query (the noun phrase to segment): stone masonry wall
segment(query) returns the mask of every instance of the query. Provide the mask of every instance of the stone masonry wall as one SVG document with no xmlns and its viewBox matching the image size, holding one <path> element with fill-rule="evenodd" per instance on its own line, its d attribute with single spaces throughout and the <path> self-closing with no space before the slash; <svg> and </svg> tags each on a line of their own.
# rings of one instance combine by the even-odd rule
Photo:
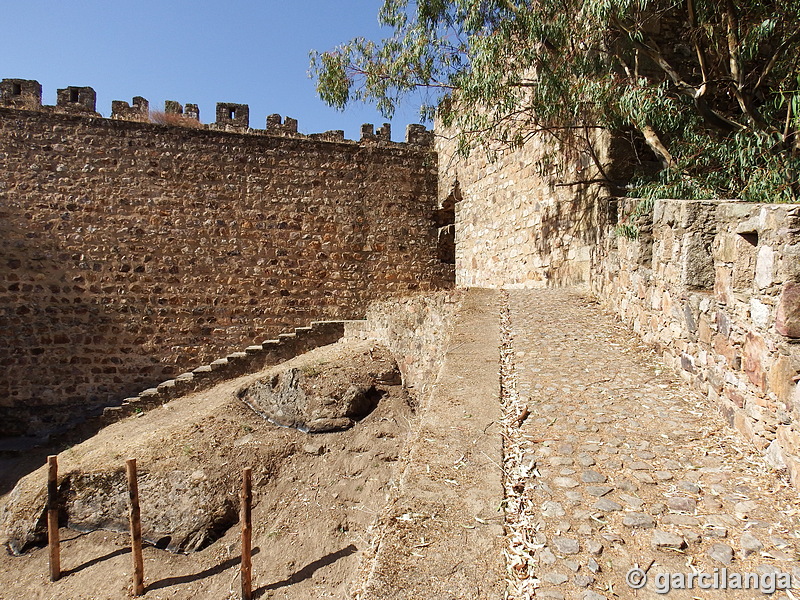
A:
<svg viewBox="0 0 800 600">
<path fill-rule="evenodd" d="M 435 155 L 426 148 L 409 144 L 339 142 L 283 136 L 256 135 L 97 118 L 86 114 L 63 114 L 0 108 L 0 335 L 0 436 L 52 430 L 194 367 L 313 320 L 362 317 L 367 302 L 390 295 L 450 286 L 453 269 L 437 256 Z"/>
<path fill-rule="evenodd" d="M 800 390 L 797 383 L 800 370 L 800 205 L 711 201 L 657 200 L 651 216 L 633 217 L 637 199 L 622 199 L 617 209 L 620 221 L 636 226 L 642 234 L 637 240 L 615 235 L 613 219 L 607 226 L 603 242 L 594 253 L 592 291 L 663 355 L 664 360 L 715 401 L 731 423 L 759 448 L 776 467 L 787 467 L 794 484 L 800 488 Z"/>
<path fill-rule="evenodd" d="M 761 205 L 732 201 L 659 201 L 647 216 L 635 217 L 636 199 L 608 199 L 599 187 L 565 185 L 572 174 L 579 180 L 591 166 L 583 157 L 572 158 L 535 138 L 517 150 L 503 153 L 492 163 L 476 152 L 467 160 L 457 158 L 453 142 L 441 135 L 435 144 L 440 153 L 439 205 L 455 205 L 456 281 L 462 286 L 515 288 L 583 284 L 662 354 L 665 360 L 716 402 L 725 416 L 778 467 L 787 467 L 796 486 L 800 487 L 800 427 L 794 424 L 800 417 L 800 212 L 798 205 Z M 633 225 L 639 236 L 635 241 L 617 233 L 618 225 Z M 541 168 L 550 160 L 561 161 L 550 171 Z"/>
<path fill-rule="evenodd" d="M 501 152 L 495 160 L 488 160 L 485 152 L 475 149 L 467 160 L 457 156 L 455 140 L 440 134 L 434 143 L 439 155 L 439 204 L 455 203 L 455 246 L 456 280 L 458 285 L 490 288 L 539 287 L 584 283 L 588 282 L 592 248 L 598 243 L 597 198 L 606 195 L 601 186 L 582 183 L 593 178 L 594 166 L 587 153 L 565 158 L 563 152 L 538 135 L 518 149 Z M 598 152 L 606 146 L 600 140 Z"/>
<path fill-rule="evenodd" d="M 433 389 L 444 360 L 455 315 L 463 300 L 463 290 L 451 290 L 430 294 L 417 294 L 371 303 L 367 309 L 365 319 L 360 321 L 349 321 L 345 323 L 344 336 L 350 339 L 376 339 L 386 346 L 395 356 L 403 378 L 403 384 L 407 387 L 418 406 L 425 404 Z"/>
</svg>

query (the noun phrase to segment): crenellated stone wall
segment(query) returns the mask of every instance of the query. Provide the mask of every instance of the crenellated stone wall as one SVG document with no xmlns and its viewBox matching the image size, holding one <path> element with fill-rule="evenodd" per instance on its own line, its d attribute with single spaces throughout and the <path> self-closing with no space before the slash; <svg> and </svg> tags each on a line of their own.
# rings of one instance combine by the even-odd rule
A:
<svg viewBox="0 0 800 600">
<path fill-rule="evenodd" d="M 334 135 L 300 136 L 291 120 L 279 124 L 283 129 L 258 135 L 236 130 L 166 126 L 140 122 L 148 104 L 141 97 L 126 107 L 117 105 L 117 119 L 94 118 L 87 88 L 66 89 L 63 102 L 75 102 L 74 110 L 27 110 L 0 108 L 0 330 L 0 435 L 47 433 L 201 364 L 318 319 L 360 318 L 370 301 L 414 290 L 431 290 L 452 285 L 453 269 L 438 258 L 436 211 L 436 158 L 417 129 L 409 129 L 416 142 L 405 145 L 370 139 L 361 144 Z M 8 79 L 7 91 L 25 97 L 24 109 L 38 90 Z M 232 107 L 226 117 L 242 120 L 241 108 Z M 120 118 L 128 109 L 130 121 Z"/>
<path fill-rule="evenodd" d="M 636 199 L 620 199 L 615 211 L 620 222 L 631 224 L 642 233 L 636 240 L 616 235 L 613 219 L 606 227 L 603 244 L 594 251 L 592 291 L 661 354 L 665 361 L 714 400 L 730 422 L 778 467 L 787 467 L 795 485 L 800 487 L 800 409 L 800 389 L 797 385 L 800 359 L 800 205 L 756 204 L 732 201 L 659 200 L 645 216 L 635 217 Z"/>
</svg>

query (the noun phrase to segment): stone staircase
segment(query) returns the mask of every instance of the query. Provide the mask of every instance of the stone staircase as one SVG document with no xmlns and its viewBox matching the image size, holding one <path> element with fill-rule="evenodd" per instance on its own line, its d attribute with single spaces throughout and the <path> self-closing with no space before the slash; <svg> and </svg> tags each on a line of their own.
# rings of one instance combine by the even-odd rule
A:
<svg viewBox="0 0 800 600">
<path fill-rule="evenodd" d="M 310 326 L 296 328 L 293 332 L 281 333 L 274 339 L 246 347 L 244 351 L 236 352 L 186 372 L 151 388 L 145 389 L 136 396 L 124 399 L 120 405 L 106 407 L 103 411 L 102 420 L 104 425 L 115 422 L 133 414 L 141 413 L 164 404 L 177 397 L 206 389 L 225 381 L 275 365 L 318 347 L 334 343 L 343 337 L 347 321 L 313 321 Z"/>
</svg>

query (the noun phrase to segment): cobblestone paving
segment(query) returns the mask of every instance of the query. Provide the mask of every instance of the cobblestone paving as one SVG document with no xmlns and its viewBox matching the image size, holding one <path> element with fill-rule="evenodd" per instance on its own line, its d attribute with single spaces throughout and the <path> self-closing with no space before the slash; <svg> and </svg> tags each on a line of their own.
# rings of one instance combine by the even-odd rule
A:
<svg viewBox="0 0 800 600">
<path fill-rule="evenodd" d="M 566 290 L 508 291 L 501 321 L 504 338 L 501 354 L 505 431 L 506 514 L 508 530 L 509 598 L 535 598 L 597 600 L 605 598 L 764 598 L 758 589 L 735 591 L 737 574 L 754 573 L 763 587 L 787 585 L 786 573 L 794 576 L 794 590 L 779 590 L 771 597 L 792 600 L 800 597 L 800 505 L 797 494 L 779 474 L 769 469 L 750 445 L 725 424 L 715 409 L 654 358 L 625 327 L 577 292 Z M 625 581 L 631 567 L 641 568 L 649 580 L 643 589 L 633 589 Z M 702 589 L 727 583 L 727 590 Z M 756 583 L 752 577 L 739 585 Z"/>
</svg>

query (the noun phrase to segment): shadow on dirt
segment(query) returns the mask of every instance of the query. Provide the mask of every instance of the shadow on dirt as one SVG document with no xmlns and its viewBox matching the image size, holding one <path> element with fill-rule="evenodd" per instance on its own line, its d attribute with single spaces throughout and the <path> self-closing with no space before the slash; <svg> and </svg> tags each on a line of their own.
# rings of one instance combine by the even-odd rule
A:
<svg viewBox="0 0 800 600">
<path fill-rule="evenodd" d="M 253 593 L 253 598 L 258 599 L 267 592 L 273 590 L 298 583 L 312 577 L 317 570 L 330 565 L 343 558 L 351 555 L 359 550 L 352 544 L 336 552 L 331 553 L 309 564 L 286 579 L 257 589 Z"/>
</svg>

